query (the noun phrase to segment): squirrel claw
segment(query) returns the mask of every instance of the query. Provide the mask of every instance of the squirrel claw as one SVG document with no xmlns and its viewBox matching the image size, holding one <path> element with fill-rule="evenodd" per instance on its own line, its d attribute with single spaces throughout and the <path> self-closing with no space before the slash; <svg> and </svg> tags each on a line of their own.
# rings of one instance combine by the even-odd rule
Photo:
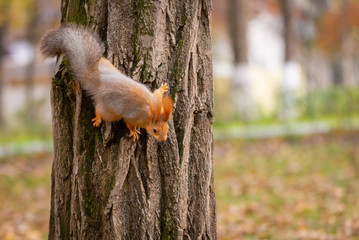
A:
<svg viewBox="0 0 359 240">
<path fill-rule="evenodd" d="M 93 126 L 98 127 L 100 126 L 101 122 L 101 118 L 98 118 L 96 117 L 92 119 L 93 123 L 94 121 Z"/>
<path fill-rule="evenodd" d="M 167 83 L 162 83 L 160 87 L 162 92 L 164 93 L 167 92 L 167 91 L 169 88 Z"/>
<path fill-rule="evenodd" d="M 141 134 L 139 130 L 136 128 L 133 129 L 135 130 L 131 130 L 131 132 L 129 136 L 131 137 L 132 135 L 133 139 L 134 142 L 139 139 L 139 134 Z"/>
</svg>

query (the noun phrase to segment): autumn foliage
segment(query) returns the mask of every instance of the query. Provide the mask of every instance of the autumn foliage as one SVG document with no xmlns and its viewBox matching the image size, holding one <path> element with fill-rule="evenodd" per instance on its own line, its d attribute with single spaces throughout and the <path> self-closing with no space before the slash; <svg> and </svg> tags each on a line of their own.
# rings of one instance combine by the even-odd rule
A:
<svg viewBox="0 0 359 240">
<path fill-rule="evenodd" d="M 359 20 L 359 1 L 355 0 L 349 0 L 340 2 L 337 7 L 323 13 L 323 15 L 318 19 L 317 28 L 317 36 L 316 41 L 317 45 L 321 50 L 327 54 L 332 55 L 341 50 L 346 38 L 356 38 L 356 41 L 358 41 Z"/>
</svg>

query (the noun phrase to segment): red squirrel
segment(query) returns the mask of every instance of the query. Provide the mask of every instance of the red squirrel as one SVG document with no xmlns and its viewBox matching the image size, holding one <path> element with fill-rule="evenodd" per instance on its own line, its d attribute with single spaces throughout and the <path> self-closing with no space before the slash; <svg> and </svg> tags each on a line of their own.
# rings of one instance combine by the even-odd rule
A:
<svg viewBox="0 0 359 240">
<path fill-rule="evenodd" d="M 70 71 L 79 82 L 81 87 L 93 98 L 95 106 L 95 116 L 92 120 L 95 127 L 99 127 L 103 120 L 110 122 L 123 119 L 127 126 L 134 141 L 138 140 L 140 132 L 137 128 L 145 128 L 150 135 L 154 136 L 157 140 L 162 142 L 166 140 L 169 128 L 167 123 L 171 115 L 173 107 L 173 102 L 171 98 L 163 94 L 169 89 L 166 83 L 152 93 L 148 89 L 145 85 L 135 81 L 129 77 L 121 73 L 110 61 L 103 57 L 104 47 L 98 36 L 88 29 L 84 27 L 73 25 L 68 25 L 50 31 L 45 34 L 41 41 L 40 47 L 42 54 L 46 57 L 53 57 L 62 54 L 64 54 L 69 63 Z"/>
</svg>

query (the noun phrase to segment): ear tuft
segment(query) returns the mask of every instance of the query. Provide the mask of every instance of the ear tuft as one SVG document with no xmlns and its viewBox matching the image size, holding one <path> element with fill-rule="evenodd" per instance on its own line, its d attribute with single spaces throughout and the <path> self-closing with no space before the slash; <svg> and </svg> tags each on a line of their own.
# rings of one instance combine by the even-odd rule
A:
<svg viewBox="0 0 359 240">
<path fill-rule="evenodd" d="M 150 117 L 152 123 L 157 123 L 159 119 L 161 111 L 161 103 L 160 103 L 157 101 L 151 101 L 149 105 L 151 114 Z"/>
<path fill-rule="evenodd" d="M 173 105 L 174 105 L 173 101 L 168 95 L 164 95 L 166 96 L 163 96 L 162 103 L 163 115 L 163 119 L 166 123 L 168 121 L 171 115 L 173 109 Z"/>
</svg>

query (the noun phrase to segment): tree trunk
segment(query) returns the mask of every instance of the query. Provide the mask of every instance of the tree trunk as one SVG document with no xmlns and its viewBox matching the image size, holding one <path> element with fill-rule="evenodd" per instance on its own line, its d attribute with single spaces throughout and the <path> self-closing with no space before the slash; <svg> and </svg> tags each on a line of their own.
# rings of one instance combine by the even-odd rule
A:
<svg viewBox="0 0 359 240">
<path fill-rule="evenodd" d="M 248 22 L 249 0 L 230 0 L 229 5 L 228 14 L 229 18 L 228 18 L 230 29 L 232 46 L 234 54 L 234 71 L 233 76 L 231 79 L 231 98 L 234 105 L 233 119 L 252 120 L 255 116 L 254 108 L 255 108 L 251 94 L 250 78 L 249 73 L 248 57 L 247 30 Z"/>
<path fill-rule="evenodd" d="M 61 64 L 52 82 L 52 101 L 54 148 L 54 158 L 52 178 L 52 192 L 49 239 L 216 239 L 216 212 L 213 173 L 212 153 L 213 149 L 212 124 L 214 119 L 213 106 L 213 90 L 210 24 L 211 1 L 167 1 L 125 0 L 121 1 L 109 0 L 94 1 L 62 0 L 62 23 L 75 22 L 89 26 L 97 31 L 105 44 L 107 57 L 123 72 L 137 81 L 141 81 L 153 90 L 165 82 L 169 83 L 171 96 L 175 99 L 175 109 L 169 123 L 170 129 L 167 141 L 161 144 L 141 129 L 140 139 L 135 143 L 128 137 L 129 132 L 123 122 L 105 123 L 98 129 L 92 126 L 91 120 L 94 116 L 94 106 L 89 96 L 78 88 L 66 70 L 65 64 Z"/>
<path fill-rule="evenodd" d="M 282 108 L 280 113 L 280 117 L 284 120 L 289 120 L 294 118 L 298 116 L 297 106 L 298 94 L 300 90 L 301 80 L 301 68 L 300 64 L 296 60 L 296 37 L 295 33 L 293 16 L 294 14 L 294 0 L 280 0 L 280 2 L 283 20 L 283 34 L 285 49 L 285 60 L 283 68 L 282 91 Z"/>
<path fill-rule="evenodd" d="M 3 125 L 5 121 L 4 122 L 3 97 L 3 92 L 4 80 L 3 73 L 4 75 L 3 66 L 3 58 L 5 50 L 4 47 L 4 42 L 7 26 L 7 24 L 0 23 L 0 125 Z"/>
<path fill-rule="evenodd" d="M 4 81 L 4 69 L 3 62 L 6 49 L 5 48 L 5 36 L 6 38 L 9 22 L 9 18 L 8 14 L 9 12 L 9 8 L 11 3 L 7 1 L 0 3 L 0 125 L 4 127 L 5 122 L 4 115 L 3 97 Z"/>
<path fill-rule="evenodd" d="M 281 9 L 283 18 L 283 26 L 284 30 L 283 32 L 285 47 L 285 62 L 288 62 L 296 60 L 295 57 L 296 52 L 295 51 L 296 38 L 295 36 L 293 18 L 293 0 L 280 0 Z"/>
<path fill-rule="evenodd" d="M 27 123 L 34 123 L 36 115 L 36 108 L 34 107 L 33 90 L 34 92 L 35 69 L 36 52 L 33 48 L 32 53 L 32 58 L 25 68 L 25 77 L 24 75 L 25 83 L 25 89 L 26 111 L 26 118 Z M 29 20 L 27 28 L 27 40 L 32 44 L 38 41 L 39 13 L 39 4 L 38 0 L 34 0 L 33 5 L 30 10 L 28 14 L 29 14 Z"/>
<path fill-rule="evenodd" d="M 357 85 L 356 68 L 356 43 L 355 36 L 353 40 L 352 28 L 348 13 L 354 11 L 349 8 L 352 8 L 350 0 L 342 0 L 341 3 L 342 5 L 340 10 L 341 18 L 341 43 L 339 57 L 339 64 L 341 75 L 341 81 L 337 81 L 334 77 L 334 83 L 338 85 L 338 82 L 346 87 L 354 87 Z"/>
<path fill-rule="evenodd" d="M 247 64 L 247 57 L 248 51 L 247 36 L 248 14 L 248 6 L 249 2 L 245 0 L 230 0 L 229 5 L 229 25 L 230 27 L 232 44 L 234 52 L 234 58 L 235 64 L 239 64 L 243 63 Z"/>
</svg>

